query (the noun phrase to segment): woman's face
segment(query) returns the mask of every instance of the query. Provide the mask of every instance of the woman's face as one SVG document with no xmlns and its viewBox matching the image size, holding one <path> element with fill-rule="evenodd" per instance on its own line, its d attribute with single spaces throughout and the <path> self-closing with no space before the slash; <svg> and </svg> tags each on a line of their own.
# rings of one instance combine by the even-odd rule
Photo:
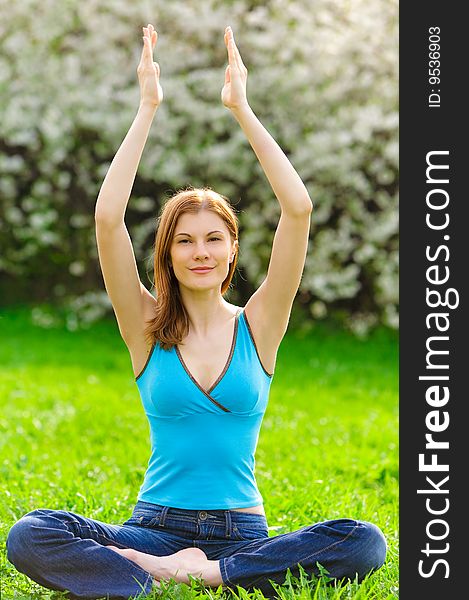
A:
<svg viewBox="0 0 469 600">
<path fill-rule="evenodd" d="M 209 210 L 202 210 L 197 213 L 183 213 L 177 221 L 170 250 L 171 261 L 174 273 L 180 284 L 190 289 L 199 290 L 216 288 L 220 289 L 223 282 L 227 277 L 231 261 L 234 257 L 238 241 L 231 239 L 230 233 L 223 219 L 215 213 Z"/>
</svg>

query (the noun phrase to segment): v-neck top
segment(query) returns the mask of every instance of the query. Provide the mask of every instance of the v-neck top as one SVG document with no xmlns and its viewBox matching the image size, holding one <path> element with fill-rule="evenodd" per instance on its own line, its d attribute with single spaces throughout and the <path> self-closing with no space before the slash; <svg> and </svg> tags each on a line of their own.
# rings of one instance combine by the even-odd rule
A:
<svg viewBox="0 0 469 600">
<path fill-rule="evenodd" d="M 223 509 L 244 508 L 261 504 L 263 500 L 255 479 L 255 454 L 260 428 L 267 406 L 272 376 L 263 368 L 244 309 L 240 309 L 236 315 L 231 349 L 223 370 L 208 390 L 203 389 L 190 372 L 176 346 L 166 351 L 158 343 L 153 346 L 143 370 L 136 379 L 143 406 L 150 424 L 151 454 L 138 499 L 147 502 L 184 509 Z"/>
</svg>

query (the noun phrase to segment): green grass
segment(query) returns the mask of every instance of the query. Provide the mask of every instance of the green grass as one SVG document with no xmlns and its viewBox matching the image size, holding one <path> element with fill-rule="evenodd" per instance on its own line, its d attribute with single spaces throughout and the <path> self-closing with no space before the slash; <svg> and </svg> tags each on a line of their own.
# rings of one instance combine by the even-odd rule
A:
<svg viewBox="0 0 469 600">
<path fill-rule="evenodd" d="M 256 459 L 256 476 L 263 497 L 271 535 L 292 531 L 321 520 L 349 517 L 371 521 L 382 528 L 390 548 L 384 567 L 360 584 L 327 585 L 326 579 L 303 576 L 276 589 L 279 599 L 389 599 L 398 597 L 398 382 L 397 367 L 398 335 L 380 328 L 364 341 L 324 324 L 315 326 L 307 335 L 288 332 L 280 349 L 268 407 L 261 430 Z M 38 507 L 71 510 L 106 522 L 123 523 L 134 505 L 150 452 L 147 422 L 140 401 L 129 358 L 114 321 L 103 321 L 84 331 L 70 332 L 63 329 L 42 329 L 34 326 L 25 307 L 0 312 L 0 541 L 2 553 L 2 598 L 60 598 L 60 594 L 47 591 L 16 571 L 5 558 L 5 541 L 8 530 L 22 515 Z M 228 591 L 208 589 L 195 580 L 191 586 L 171 583 L 168 591 L 154 598 L 233 598 Z M 238 598 L 263 598 L 262 594 L 238 589 Z"/>
</svg>

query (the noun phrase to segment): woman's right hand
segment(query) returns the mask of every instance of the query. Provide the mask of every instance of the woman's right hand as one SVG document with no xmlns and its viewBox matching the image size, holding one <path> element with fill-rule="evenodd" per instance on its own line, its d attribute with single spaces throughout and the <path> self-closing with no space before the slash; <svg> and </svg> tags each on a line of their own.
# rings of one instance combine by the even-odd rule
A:
<svg viewBox="0 0 469 600">
<path fill-rule="evenodd" d="M 160 68 L 158 63 L 153 61 L 153 49 L 156 44 L 158 36 L 152 25 L 148 23 L 148 27 L 143 27 L 143 47 L 140 62 L 137 68 L 137 71 L 141 95 L 140 104 L 151 105 L 155 107 L 159 106 L 163 99 L 163 91 L 159 82 L 160 72 Z"/>
</svg>

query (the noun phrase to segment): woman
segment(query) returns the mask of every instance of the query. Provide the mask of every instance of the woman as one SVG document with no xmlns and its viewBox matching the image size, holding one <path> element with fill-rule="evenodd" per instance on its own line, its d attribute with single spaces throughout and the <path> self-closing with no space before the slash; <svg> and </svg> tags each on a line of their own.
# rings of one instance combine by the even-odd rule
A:
<svg viewBox="0 0 469 600">
<path fill-rule="evenodd" d="M 282 584 L 288 568 L 298 575 L 298 565 L 317 575 L 319 562 L 333 578 L 360 577 L 384 564 L 386 541 L 378 528 L 369 523 L 343 519 L 306 526 L 297 531 L 270 537 L 260 494 L 254 477 L 254 455 L 261 423 L 266 407 L 278 348 L 287 328 L 292 304 L 299 285 L 307 249 L 312 204 L 304 185 L 283 152 L 255 116 L 246 97 L 247 72 L 229 27 L 224 32 L 228 61 L 221 97 L 245 133 L 280 204 L 281 215 L 275 235 L 267 277 L 242 309 L 223 299 L 235 269 L 238 252 L 237 218 L 226 199 L 208 188 L 183 190 L 168 200 L 160 216 L 155 245 L 155 298 L 140 282 L 131 243 L 124 222 L 124 214 L 147 135 L 163 94 L 159 81 L 160 66 L 152 60 L 157 35 L 150 23 L 143 31 L 143 51 L 137 71 L 142 95 L 138 113 L 111 165 L 98 196 L 95 215 L 100 264 L 122 336 L 128 348 L 136 380 L 151 428 L 152 454 L 133 514 L 123 525 L 111 525 L 64 511 L 40 509 L 27 514 L 11 529 L 7 543 L 9 560 L 21 571 L 48 588 L 66 590 L 75 598 L 129 598 L 171 577 L 178 582 L 190 582 L 190 577 L 201 577 L 207 586 L 256 587 L 272 593 L 269 579 Z"/>
</svg>

